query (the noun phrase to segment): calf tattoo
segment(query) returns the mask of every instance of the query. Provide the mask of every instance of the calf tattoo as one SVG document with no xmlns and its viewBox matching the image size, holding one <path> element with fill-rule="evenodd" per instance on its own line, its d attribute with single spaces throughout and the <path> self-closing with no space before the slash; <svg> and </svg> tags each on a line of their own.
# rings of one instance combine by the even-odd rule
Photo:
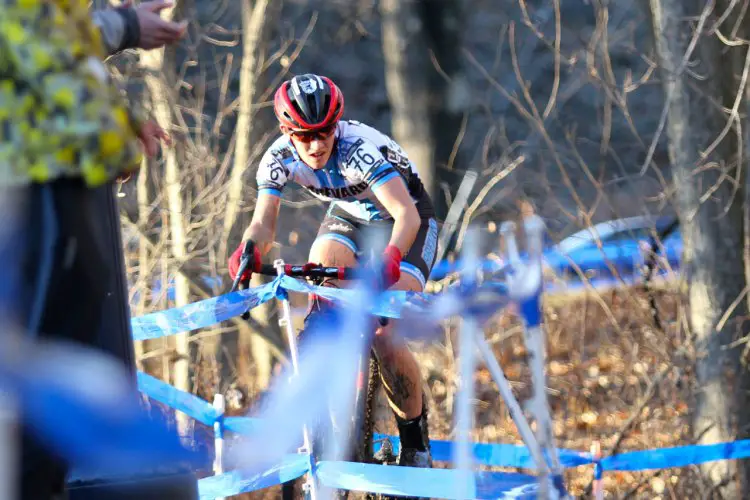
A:
<svg viewBox="0 0 750 500">
<path fill-rule="evenodd" d="M 381 366 L 381 374 L 386 392 L 393 405 L 401 411 L 405 413 L 407 401 L 415 393 L 416 389 L 415 384 L 404 374 L 397 369 L 391 366 Z"/>
</svg>

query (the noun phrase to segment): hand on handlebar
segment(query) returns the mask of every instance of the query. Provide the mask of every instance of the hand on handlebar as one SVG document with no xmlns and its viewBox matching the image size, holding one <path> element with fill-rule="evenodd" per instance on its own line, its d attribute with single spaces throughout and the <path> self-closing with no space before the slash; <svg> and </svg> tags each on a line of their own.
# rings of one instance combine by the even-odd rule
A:
<svg viewBox="0 0 750 500">
<path fill-rule="evenodd" d="M 381 261 L 374 263 L 372 262 L 368 264 L 368 274 L 372 274 L 371 279 L 375 280 L 375 286 L 378 291 L 382 291 L 386 290 L 398 282 L 400 278 L 400 265 L 402 258 L 400 250 L 393 245 L 388 245 L 383 252 Z"/>
<path fill-rule="evenodd" d="M 317 268 L 322 268 L 324 267 L 322 263 L 318 263 L 308 262 L 302 266 L 302 269 L 303 273 L 308 274 L 313 270 Z"/>
<path fill-rule="evenodd" d="M 259 271 L 261 267 L 261 256 L 259 250 L 252 240 L 242 242 L 230 257 L 228 261 L 228 269 L 231 279 L 235 280 L 239 271 L 243 257 L 249 258 L 250 260 L 240 279 L 241 282 L 249 282 L 253 272 Z"/>
</svg>

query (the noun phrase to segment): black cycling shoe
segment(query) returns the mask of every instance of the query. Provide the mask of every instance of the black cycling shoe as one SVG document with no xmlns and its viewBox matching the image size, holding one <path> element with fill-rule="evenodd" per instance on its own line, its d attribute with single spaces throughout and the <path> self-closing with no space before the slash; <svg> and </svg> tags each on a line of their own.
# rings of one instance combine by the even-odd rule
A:
<svg viewBox="0 0 750 500">
<path fill-rule="evenodd" d="M 431 468 L 433 464 L 432 457 L 429 449 L 422 451 L 412 448 L 402 448 L 400 451 L 397 462 L 399 466 L 426 468 Z"/>
</svg>

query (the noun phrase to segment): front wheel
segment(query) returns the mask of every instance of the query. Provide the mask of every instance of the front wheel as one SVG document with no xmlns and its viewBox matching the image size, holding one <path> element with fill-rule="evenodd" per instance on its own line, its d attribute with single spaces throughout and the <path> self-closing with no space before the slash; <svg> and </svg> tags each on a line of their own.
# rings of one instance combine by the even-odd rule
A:
<svg viewBox="0 0 750 500">
<path fill-rule="evenodd" d="M 372 408 L 371 400 L 377 392 L 379 385 L 372 387 L 372 381 L 379 381 L 377 374 L 373 378 L 374 360 L 369 349 L 360 355 L 359 388 L 352 418 L 347 425 L 337 425 L 335 421 L 335 412 L 330 408 L 327 416 L 314 424 L 311 430 L 313 461 L 317 462 L 322 459 L 321 454 L 324 449 L 326 437 L 337 433 L 348 446 L 345 456 L 348 461 L 369 463 L 371 459 L 373 421 L 371 420 Z M 334 311 L 317 308 L 311 308 L 306 319 L 304 328 L 299 332 L 298 339 L 299 351 L 304 350 L 306 338 L 313 334 L 316 327 L 322 323 L 330 327 L 337 319 Z M 309 493 L 302 488 L 306 480 L 304 477 L 282 484 L 282 500 L 295 500 L 309 497 Z M 349 490 L 335 490 L 332 497 L 338 500 L 345 500 L 351 497 Z"/>
</svg>

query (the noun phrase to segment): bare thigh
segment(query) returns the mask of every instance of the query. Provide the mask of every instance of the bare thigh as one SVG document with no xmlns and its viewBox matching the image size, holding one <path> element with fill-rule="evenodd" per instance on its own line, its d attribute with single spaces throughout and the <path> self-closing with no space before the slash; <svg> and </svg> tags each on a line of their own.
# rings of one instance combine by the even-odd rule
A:
<svg viewBox="0 0 750 500">
<path fill-rule="evenodd" d="M 355 267 L 358 265 L 355 253 L 345 245 L 337 241 L 329 239 L 316 239 L 310 250 L 309 257 L 309 261 L 331 267 Z M 346 288 L 349 282 L 341 280 L 331 280 L 326 280 L 327 284 L 342 288 Z"/>
</svg>

